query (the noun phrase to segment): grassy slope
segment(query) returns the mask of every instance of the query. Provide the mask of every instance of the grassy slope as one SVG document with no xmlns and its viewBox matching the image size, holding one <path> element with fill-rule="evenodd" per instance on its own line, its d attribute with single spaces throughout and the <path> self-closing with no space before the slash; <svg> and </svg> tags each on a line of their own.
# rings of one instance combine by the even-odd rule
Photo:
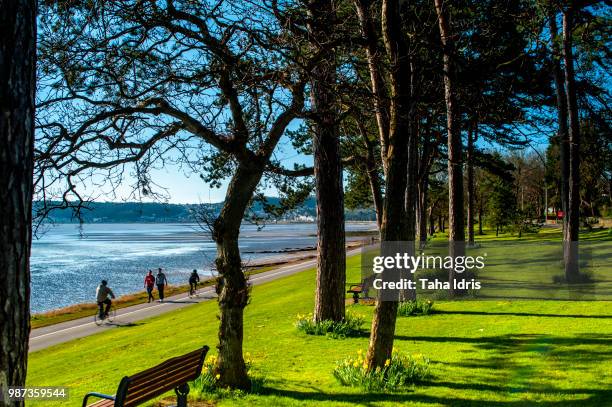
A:
<svg viewBox="0 0 612 407">
<path fill-rule="evenodd" d="M 440 312 L 429 317 L 402 318 L 398 320 L 396 345 L 400 350 L 424 354 L 432 360 L 434 377 L 431 383 L 394 394 L 365 394 L 359 390 L 338 385 L 331 374 L 335 361 L 366 347 L 368 337 L 339 340 L 307 336 L 296 332 L 293 325 L 296 314 L 309 312 L 313 305 L 314 271 L 310 270 L 254 288 L 252 302 L 247 308 L 245 318 L 245 350 L 251 354 L 256 374 L 267 378 L 261 393 L 239 398 L 218 400 L 219 405 L 267 406 L 272 405 L 399 405 L 493 405 L 502 406 L 531 405 L 537 401 L 553 406 L 604 405 L 612 403 L 612 315 L 609 301 L 484 301 L 438 302 L 435 307 Z M 62 385 L 71 387 L 71 399 L 64 405 L 77 405 L 85 391 L 93 390 L 113 393 L 121 377 L 205 344 L 216 345 L 217 307 L 215 302 L 206 302 L 142 322 L 136 326 L 119 328 L 33 353 L 30 357 L 28 385 Z M 359 258 L 349 259 L 348 281 L 359 281 Z M 373 307 L 357 306 L 352 308 L 370 317 Z"/>
</svg>

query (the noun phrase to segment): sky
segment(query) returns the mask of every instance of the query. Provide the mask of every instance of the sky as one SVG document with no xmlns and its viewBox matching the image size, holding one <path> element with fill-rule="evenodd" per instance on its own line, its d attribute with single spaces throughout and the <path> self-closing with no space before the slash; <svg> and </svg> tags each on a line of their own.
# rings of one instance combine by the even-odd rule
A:
<svg viewBox="0 0 612 407">
<path fill-rule="evenodd" d="M 167 164 L 163 168 L 152 170 L 151 177 L 158 186 L 157 191 L 164 194 L 163 201 L 168 203 L 179 204 L 214 203 L 223 201 L 229 180 L 223 180 L 220 188 L 212 188 L 196 174 L 189 174 L 177 165 Z M 283 137 L 275 151 L 275 159 L 280 161 L 285 168 L 292 169 L 295 164 L 313 166 L 312 157 L 299 154 L 295 151 L 287 137 Z M 128 175 L 118 187 L 114 194 L 106 193 L 98 193 L 94 196 L 96 201 L 114 201 L 118 202 L 139 200 L 133 194 L 134 177 Z M 80 186 L 93 193 L 101 191 L 93 187 L 87 181 Z M 264 192 L 268 196 L 278 196 L 276 189 L 269 188 Z M 142 201 L 159 201 L 159 198 L 143 198 Z M 291 124 L 290 129 L 296 128 L 298 124 Z"/>
</svg>

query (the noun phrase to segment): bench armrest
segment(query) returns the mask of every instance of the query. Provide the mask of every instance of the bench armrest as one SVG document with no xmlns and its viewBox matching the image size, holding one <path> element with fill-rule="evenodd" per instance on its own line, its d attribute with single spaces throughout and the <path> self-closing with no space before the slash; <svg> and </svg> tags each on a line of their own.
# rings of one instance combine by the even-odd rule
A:
<svg viewBox="0 0 612 407">
<path fill-rule="evenodd" d="M 87 405 L 87 401 L 89 397 L 94 397 L 111 400 L 115 400 L 115 396 L 112 396 L 100 393 L 94 392 L 90 392 L 85 395 L 83 401 L 82 407 L 86 407 Z"/>
</svg>

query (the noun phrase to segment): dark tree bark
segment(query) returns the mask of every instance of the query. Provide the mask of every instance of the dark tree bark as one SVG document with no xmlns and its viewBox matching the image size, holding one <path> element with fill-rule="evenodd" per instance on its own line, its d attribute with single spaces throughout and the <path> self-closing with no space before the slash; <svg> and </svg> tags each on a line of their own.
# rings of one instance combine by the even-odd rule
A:
<svg viewBox="0 0 612 407">
<path fill-rule="evenodd" d="M 419 158 L 417 188 L 416 214 L 418 239 L 420 243 L 420 247 L 424 247 L 427 237 L 427 224 L 428 218 L 433 219 L 430 210 L 428 214 L 428 201 L 429 179 L 431 167 L 436 153 L 436 149 L 433 145 L 431 123 L 431 118 L 428 118 L 427 123 L 423 132 L 421 153 Z"/>
<path fill-rule="evenodd" d="M 356 121 L 366 149 L 366 169 L 372 195 L 375 210 L 378 229 L 380 231 L 382 221 L 383 203 L 383 199 L 379 177 L 378 172 L 378 168 L 374 152 L 374 146 L 368 135 L 364 125 L 357 117 Z"/>
<path fill-rule="evenodd" d="M 416 210 L 417 214 L 417 223 L 418 239 L 420 243 L 421 247 L 423 247 L 427 240 L 427 223 L 428 219 L 433 219 L 431 215 L 428 212 L 427 204 L 428 198 L 428 188 L 429 190 L 428 176 L 419 182 L 418 187 L 418 197 Z"/>
<path fill-rule="evenodd" d="M 556 18 L 556 12 L 552 11 L 549 16 L 549 23 L 552 39 L 551 44 L 553 67 L 552 71 L 555 84 L 555 89 L 557 109 L 557 115 L 558 127 L 557 136 L 559 140 L 560 152 L 561 182 L 561 206 L 564 214 L 568 214 L 569 190 L 569 160 L 568 117 L 568 110 L 564 79 L 564 74 L 560 64 L 561 54 L 556 37 L 558 33 Z M 568 217 L 564 215 L 563 222 L 563 231 L 567 230 L 567 221 Z"/>
<path fill-rule="evenodd" d="M 433 211 L 433 206 L 434 205 L 430 206 L 428 210 L 429 214 L 429 233 L 430 235 L 434 235 L 435 233 L 435 221 Z"/>
<path fill-rule="evenodd" d="M 479 234 L 479 235 L 483 235 L 483 205 L 482 200 L 483 199 L 479 200 L 478 214 Z"/>
<path fill-rule="evenodd" d="M 311 84 L 311 100 L 313 112 L 313 148 L 317 206 L 317 270 L 314 321 L 326 320 L 341 321 L 345 315 L 345 272 L 346 264 L 342 167 L 337 119 L 338 115 L 338 104 L 334 85 L 336 81 L 336 62 L 335 51 L 330 45 L 336 17 L 333 2 L 329 0 L 312 0 L 307 4 L 310 17 L 308 28 L 313 49 L 323 53 L 320 61 L 313 70 Z"/>
<path fill-rule="evenodd" d="M 0 0 L 0 190 L 0 406 L 23 405 L 23 402 L 8 402 L 8 386 L 24 386 L 26 377 L 30 320 L 29 306 L 30 290 L 30 272 L 29 263 L 31 242 L 34 123 L 35 66 L 36 56 L 36 1 L 8 1 Z"/>
<path fill-rule="evenodd" d="M 371 16 L 371 8 L 372 0 L 354 0 L 357 13 L 360 24 L 361 32 L 366 44 L 365 49 L 372 90 L 374 108 L 379 132 L 379 136 L 381 148 L 381 155 L 384 173 L 386 174 L 387 170 L 387 155 L 389 140 L 389 126 L 390 120 L 389 107 L 389 103 L 381 70 L 381 65 L 380 61 L 381 51 L 378 46 L 377 36 Z"/>
<path fill-rule="evenodd" d="M 474 211 L 475 195 L 474 172 L 474 164 L 473 162 L 474 158 L 473 154 L 474 132 L 477 127 L 475 126 L 468 130 L 467 158 L 467 191 L 468 197 L 467 214 L 468 236 L 468 245 L 473 246 L 475 243 L 474 228 Z"/>
<path fill-rule="evenodd" d="M 578 253 L 580 197 L 579 191 L 580 185 L 580 160 L 579 156 L 580 144 L 579 119 L 575 85 L 574 62 L 572 47 L 573 15 L 575 10 L 571 7 L 563 13 L 563 42 L 565 69 L 565 84 L 569 121 L 569 191 L 568 212 L 563 215 L 567 217 L 567 226 L 564 232 L 564 241 L 565 245 L 564 256 L 565 274 L 567 282 L 576 282 L 579 274 Z"/>
<path fill-rule="evenodd" d="M 406 74 L 411 72 L 410 62 L 408 56 L 408 47 L 402 35 L 399 5 L 398 0 L 382 0 L 382 26 L 383 38 L 390 63 L 389 86 L 391 92 L 389 138 L 389 147 L 386 155 L 387 165 L 385 184 L 385 197 L 381 235 L 381 241 L 414 241 L 414 228 L 410 231 L 406 226 L 406 219 L 415 217 L 414 211 L 407 214 L 404 202 L 407 184 L 408 150 L 412 138 L 410 115 L 411 104 L 410 95 L 410 76 Z M 377 301 L 372 322 L 369 346 L 366 358 L 369 370 L 384 366 L 385 361 L 391 357 L 393 344 L 398 303 L 394 301 Z"/>
<path fill-rule="evenodd" d="M 464 201 L 462 159 L 462 143 L 456 103 L 456 89 L 454 53 L 454 45 L 448 19 L 448 10 L 443 5 L 443 0 L 433 0 L 438 18 L 441 41 L 443 48 L 443 62 L 445 98 L 447 113 L 448 155 L 449 208 L 449 255 L 453 257 L 462 256 L 464 252 L 465 231 L 464 226 Z M 452 281 L 461 278 L 452 268 L 449 272 L 449 279 L 451 283 L 450 295 L 459 295 L 464 294 L 466 290 L 455 290 Z"/>
<path fill-rule="evenodd" d="M 245 363 L 242 354 L 243 332 L 243 313 L 248 301 L 248 288 L 242 265 L 238 243 L 240 225 L 250 201 L 262 175 L 262 166 L 240 164 L 229 185 L 223 207 L 214 224 L 213 235 L 217 248 L 216 268 L 220 276 L 217 285 L 217 291 L 219 295 L 220 319 L 218 354 L 218 369 L 221 385 L 244 389 L 250 388 L 250 382 L 247 375 Z"/>
</svg>

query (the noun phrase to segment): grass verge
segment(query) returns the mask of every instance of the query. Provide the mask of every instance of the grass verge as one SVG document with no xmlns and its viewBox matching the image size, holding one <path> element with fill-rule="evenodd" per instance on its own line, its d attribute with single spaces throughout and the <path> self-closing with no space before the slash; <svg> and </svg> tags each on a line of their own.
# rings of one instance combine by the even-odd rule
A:
<svg viewBox="0 0 612 407">
<path fill-rule="evenodd" d="M 398 318 L 395 345 L 399 351 L 428 358 L 431 376 L 425 383 L 393 392 L 367 392 L 359 388 L 343 386 L 332 376 L 336 363 L 367 347 L 368 335 L 340 340 L 298 333 L 294 326 L 296 315 L 312 311 L 315 270 L 310 270 L 254 287 L 251 302 L 245 311 L 244 348 L 250 355 L 254 375 L 265 379 L 253 395 L 209 395 L 207 401 L 220 406 L 432 406 L 492 406 L 509 407 L 539 404 L 547 406 L 602 406 L 612 404 L 612 313 L 609 301 L 519 300 L 498 299 L 459 301 L 436 301 L 436 312 L 424 318 Z M 30 354 L 27 385 L 32 386 L 70 386 L 70 400 L 45 401 L 44 405 L 77 405 L 87 391 L 114 392 L 122 376 L 138 372 L 161 361 L 207 344 L 214 348 L 217 342 L 217 304 L 211 300 L 140 322 L 132 326 L 113 329 Z M 347 265 L 348 281 L 358 281 L 360 270 L 359 257 L 351 257 Z M 374 307 L 352 304 L 349 308 L 370 320 Z"/>
</svg>

